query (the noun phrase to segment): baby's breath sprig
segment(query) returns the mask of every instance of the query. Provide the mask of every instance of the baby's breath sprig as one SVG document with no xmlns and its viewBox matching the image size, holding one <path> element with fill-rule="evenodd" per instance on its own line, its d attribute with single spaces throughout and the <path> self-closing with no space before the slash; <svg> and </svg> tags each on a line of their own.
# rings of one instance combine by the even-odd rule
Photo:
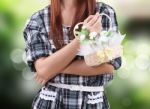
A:
<svg viewBox="0 0 150 109">
<path fill-rule="evenodd" d="M 76 25 L 75 28 L 74 32 L 76 37 L 78 37 L 82 45 L 83 44 L 91 43 L 95 42 L 97 34 L 97 32 L 91 32 L 81 23 L 80 23 Z"/>
</svg>

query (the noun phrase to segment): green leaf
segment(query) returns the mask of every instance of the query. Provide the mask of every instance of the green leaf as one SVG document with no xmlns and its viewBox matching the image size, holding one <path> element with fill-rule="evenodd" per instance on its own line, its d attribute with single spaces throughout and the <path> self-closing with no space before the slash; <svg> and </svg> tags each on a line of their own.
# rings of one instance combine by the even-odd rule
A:
<svg viewBox="0 0 150 109">
<path fill-rule="evenodd" d="M 112 31 L 108 31 L 106 36 L 108 37 L 112 35 Z"/>
<path fill-rule="evenodd" d="M 81 33 L 87 36 L 89 35 L 89 31 L 87 29 L 83 29 L 82 28 Z"/>
</svg>

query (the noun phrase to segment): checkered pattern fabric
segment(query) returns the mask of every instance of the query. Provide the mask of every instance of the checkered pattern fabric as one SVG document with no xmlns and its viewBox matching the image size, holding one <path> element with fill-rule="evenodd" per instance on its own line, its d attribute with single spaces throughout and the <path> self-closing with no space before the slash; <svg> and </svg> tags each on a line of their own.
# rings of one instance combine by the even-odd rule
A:
<svg viewBox="0 0 150 109">
<path fill-rule="evenodd" d="M 33 109 L 109 109 L 109 104 L 106 97 L 105 93 L 103 91 L 103 95 L 100 97 L 104 100 L 97 102 L 99 98 L 95 99 L 96 103 L 92 104 L 88 104 L 88 99 L 89 101 L 88 95 L 91 95 L 96 97 L 100 92 L 89 92 L 71 91 L 66 89 L 62 89 L 58 88 L 48 85 L 49 82 L 55 83 L 72 84 L 76 85 L 95 86 L 102 86 L 109 82 L 109 81 L 113 79 L 113 74 L 108 74 L 93 76 L 87 77 L 89 76 L 82 76 L 72 75 L 62 74 L 60 71 L 60 74 L 48 81 L 48 83 L 44 86 L 43 90 L 47 90 L 48 94 L 46 93 L 43 94 L 41 89 L 39 92 L 38 92 L 32 104 Z M 41 57 L 46 57 L 50 55 L 56 51 L 56 49 L 52 40 L 48 38 L 49 34 L 50 24 L 49 25 L 50 15 L 50 6 L 48 6 L 43 9 L 35 13 L 28 19 L 27 23 L 23 32 L 26 45 L 25 51 L 26 53 L 26 57 L 27 63 L 32 72 L 36 72 L 35 66 L 34 65 L 34 61 Z M 101 2 L 97 2 L 96 5 L 96 11 L 107 14 L 111 18 L 113 25 L 113 30 L 114 32 L 118 32 L 118 26 L 116 16 L 114 9 L 110 6 L 106 4 Z M 110 24 L 109 19 L 104 16 L 102 19 L 102 25 L 104 30 L 108 30 Z M 68 35 L 67 34 L 69 31 L 70 27 L 64 26 L 63 25 L 64 38 L 65 44 L 69 43 Z M 113 65 L 116 70 L 120 68 L 121 64 L 121 57 L 115 59 Z M 82 59 L 84 58 L 78 56 L 74 59 Z M 55 97 L 53 93 L 57 94 L 55 95 Z"/>
</svg>

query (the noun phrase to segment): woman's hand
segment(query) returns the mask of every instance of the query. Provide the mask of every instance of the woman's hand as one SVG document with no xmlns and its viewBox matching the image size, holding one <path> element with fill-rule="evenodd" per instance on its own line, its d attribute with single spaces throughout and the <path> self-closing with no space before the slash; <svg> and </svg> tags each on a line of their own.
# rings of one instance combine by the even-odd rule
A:
<svg viewBox="0 0 150 109">
<path fill-rule="evenodd" d="M 84 20 L 84 24 L 83 24 L 85 27 L 86 28 L 91 32 L 95 32 L 100 33 L 102 29 L 101 18 L 100 14 L 98 13 L 94 14 L 96 15 L 91 15 L 86 19 Z"/>
<path fill-rule="evenodd" d="M 37 83 L 41 85 L 45 85 L 48 80 L 46 80 L 40 76 L 39 77 L 38 73 L 35 73 L 34 77 Z"/>
</svg>

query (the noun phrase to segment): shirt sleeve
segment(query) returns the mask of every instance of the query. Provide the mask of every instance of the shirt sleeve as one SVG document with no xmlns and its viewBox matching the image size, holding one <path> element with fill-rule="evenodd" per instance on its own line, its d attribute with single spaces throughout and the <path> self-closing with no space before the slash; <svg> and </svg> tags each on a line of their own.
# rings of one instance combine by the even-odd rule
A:
<svg viewBox="0 0 150 109">
<path fill-rule="evenodd" d="M 106 5 L 106 7 L 103 12 L 104 13 L 108 15 L 111 19 L 112 23 L 112 30 L 113 32 L 117 32 L 118 33 L 119 32 L 118 28 L 118 24 L 115 10 L 110 6 L 108 5 Z M 113 62 L 110 63 L 113 65 L 113 66 L 115 70 L 118 70 L 121 66 L 122 62 L 122 58 L 120 57 L 117 58 L 112 60 Z M 102 21 L 103 25 L 103 28 L 107 30 L 109 29 L 110 23 L 109 19 L 107 18 L 106 17 L 103 21 L 105 22 L 103 23 Z"/>
<path fill-rule="evenodd" d="M 35 14 L 31 16 L 28 20 L 24 30 L 23 33 L 24 38 L 25 42 L 25 46 L 26 58 L 27 63 L 29 67 L 32 72 L 36 72 L 36 67 L 35 69 L 34 63 L 38 58 L 43 57 L 49 56 L 49 54 L 48 45 L 46 41 L 45 34 L 44 35 L 41 31 L 41 27 L 40 20 L 38 16 L 38 14 Z"/>
</svg>

